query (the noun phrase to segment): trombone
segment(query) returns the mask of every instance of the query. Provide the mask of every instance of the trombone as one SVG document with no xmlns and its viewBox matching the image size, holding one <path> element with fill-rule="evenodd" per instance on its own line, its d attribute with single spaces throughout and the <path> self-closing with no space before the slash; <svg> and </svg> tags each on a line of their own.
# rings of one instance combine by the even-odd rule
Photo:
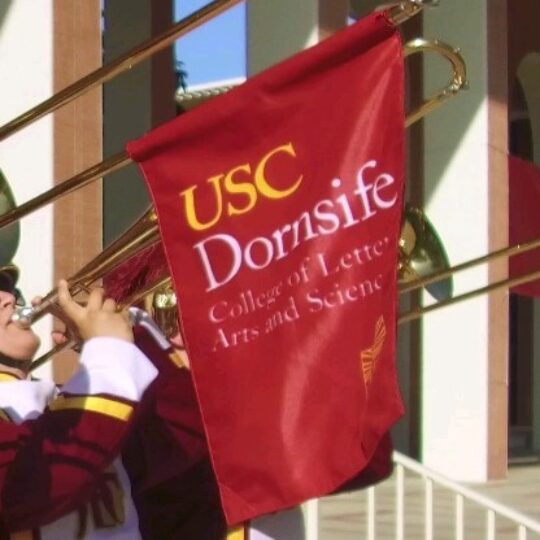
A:
<svg viewBox="0 0 540 540">
<path fill-rule="evenodd" d="M 41 118 L 69 103 L 84 93 L 126 71 L 173 43 L 177 39 L 238 4 L 241 0 L 214 0 L 177 23 L 161 34 L 142 43 L 108 64 L 101 67 L 0 127 L 0 142 L 8 137 Z M 0 216 L 0 229 L 54 201 L 130 164 L 131 160 L 125 151 L 116 154 L 72 177 Z M 435 42 L 420 41 L 405 47 L 405 56 L 432 48 L 445 57 L 453 64 L 454 74 L 452 82 L 438 95 L 424 103 L 407 125 L 418 120 L 451 96 L 460 88 L 465 87 L 466 73 L 465 64 L 458 51 L 454 51 L 451 47 Z M 439 0 L 401 0 L 387 8 L 386 15 L 391 24 L 399 25 L 422 11 L 426 7 L 435 6 Z"/>
<path fill-rule="evenodd" d="M 0 141 L 3 140 L 46 115 L 62 107 L 89 90 L 102 84 L 133 67 L 147 58 L 173 44 L 176 40 L 241 2 L 243 0 L 214 0 L 182 19 L 165 31 L 158 35 L 145 41 L 122 55 L 115 60 L 99 68 L 60 91 L 48 99 L 32 108 L 0 127 Z M 399 25 L 421 12 L 424 7 L 429 7 L 438 5 L 438 0 L 401 0 L 386 9 L 387 17 L 392 24 Z"/>
<path fill-rule="evenodd" d="M 433 272 L 399 285 L 399 292 L 402 294 L 435 284 L 440 283 L 457 273 L 503 257 L 509 258 L 540 248 L 540 237 L 529 241 L 512 245 L 462 263 L 452 267 L 440 268 Z M 529 273 L 519 276 L 498 281 L 477 289 L 452 297 L 446 297 L 431 305 L 415 308 L 398 316 L 398 324 L 404 323 L 415 320 L 430 312 L 501 289 L 509 288 L 540 279 L 540 270 L 534 270 Z M 442 256 L 434 251 L 432 259 L 437 260 Z"/>
<path fill-rule="evenodd" d="M 179 37 L 236 4 L 240 0 L 216 0 L 181 21 L 159 36 L 151 39 L 127 53 L 115 61 L 97 70 L 0 128 L 0 141 L 38 119 L 66 104 L 87 90 L 110 79 L 170 44 Z M 70 290 L 74 295 L 87 290 L 96 281 L 114 269 L 122 262 L 159 242 L 159 234 L 154 213 L 150 210 L 113 244 L 68 280 Z M 121 152 L 85 170 L 47 191 L 0 216 L 0 228 L 5 227 L 49 203 L 129 164 L 131 160 L 126 152 Z M 404 56 L 430 50 L 442 55 L 452 66 L 452 76 L 450 81 L 439 93 L 420 104 L 406 119 L 406 126 L 411 125 L 453 96 L 466 85 L 466 65 L 458 50 L 440 42 L 418 39 L 404 45 Z M 16 317 L 19 324 L 28 326 L 48 312 L 62 317 L 57 302 L 57 293 L 53 289 L 38 308 L 27 308 L 19 312 Z M 435 4 L 432 0 L 402 0 L 389 8 L 386 13 L 390 21 L 397 25 L 420 12 L 426 6 Z M 129 301 L 135 302 L 151 290 L 157 290 L 167 283 L 168 277 L 164 276 Z M 39 365 L 44 362 L 39 358 L 35 363 Z"/>
</svg>

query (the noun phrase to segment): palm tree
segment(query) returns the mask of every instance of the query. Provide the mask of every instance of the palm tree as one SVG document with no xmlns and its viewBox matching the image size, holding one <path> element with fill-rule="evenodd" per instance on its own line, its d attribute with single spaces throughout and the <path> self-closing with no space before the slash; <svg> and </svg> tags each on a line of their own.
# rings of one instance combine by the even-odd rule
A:
<svg viewBox="0 0 540 540">
<path fill-rule="evenodd" d="M 180 86 L 185 93 L 187 90 L 187 83 L 188 73 L 184 67 L 184 62 L 177 60 L 175 63 L 176 87 L 179 88 Z"/>
</svg>

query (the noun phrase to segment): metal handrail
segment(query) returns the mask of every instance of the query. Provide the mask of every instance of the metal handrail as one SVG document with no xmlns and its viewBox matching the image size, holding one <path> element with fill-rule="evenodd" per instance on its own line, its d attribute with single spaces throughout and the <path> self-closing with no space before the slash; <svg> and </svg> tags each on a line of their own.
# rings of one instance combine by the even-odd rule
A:
<svg viewBox="0 0 540 540">
<path fill-rule="evenodd" d="M 398 466 L 398 470 L 402 467 L 421 476 L 427 481 L 434 483 L 451 491 L 456 495 L 456 505 L 457 513 L 461 512 L 463 515 L 463 501 L 458 502 L 458 496 L 471 501 L 486 509 L 486 523 L 488 527 L 488 532 L 495 526 L 494 517 L 498 515 L 510 521 L 514 522 L 518 529 L 519 538 L 523 538 L 523 532 L 524 528 L 532 532 L 540 533 L 540 522 L 535 520 L 520 512 L 512 509 L 468 487 L 449 479 L 418 462 L 398 452 L 394 452 L 393 457 L 394 461 Z"/>
</svg>

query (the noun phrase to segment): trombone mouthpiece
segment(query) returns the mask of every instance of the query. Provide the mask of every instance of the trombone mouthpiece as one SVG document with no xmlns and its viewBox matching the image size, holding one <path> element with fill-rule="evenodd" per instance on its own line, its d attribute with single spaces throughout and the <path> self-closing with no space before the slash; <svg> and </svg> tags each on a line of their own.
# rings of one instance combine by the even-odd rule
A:
<svg viewBox="0 0 540 540">
<path fill-rule="evenodd" d="M 11 321 L 18 326 L 22 328 L 29 328 L 32 323 L 35 310 L 32 306 L 18 306 L 14 311 L 11 317 Z"/>
</svg>

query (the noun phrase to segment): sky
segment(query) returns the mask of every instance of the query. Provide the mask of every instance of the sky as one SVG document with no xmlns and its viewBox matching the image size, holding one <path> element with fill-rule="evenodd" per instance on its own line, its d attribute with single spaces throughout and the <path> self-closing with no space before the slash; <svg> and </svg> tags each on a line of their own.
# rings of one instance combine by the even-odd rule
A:
<svg viewBox="0 0 540 540">
<path fill-rule="evenodd" d="M 175 48 L 176 59 L 184 62 L 183 68 L 187 71 L 188 75 L 187 81 L 188 87 L 199 84 L 246 76 L 245 3 L 243 2 L 223 13 L 218 17 L 202 25 L 177 41 Z M 185 17 L 209 3 L 209 0 L 175 0 L 175 20 Z"/>
</svg>

